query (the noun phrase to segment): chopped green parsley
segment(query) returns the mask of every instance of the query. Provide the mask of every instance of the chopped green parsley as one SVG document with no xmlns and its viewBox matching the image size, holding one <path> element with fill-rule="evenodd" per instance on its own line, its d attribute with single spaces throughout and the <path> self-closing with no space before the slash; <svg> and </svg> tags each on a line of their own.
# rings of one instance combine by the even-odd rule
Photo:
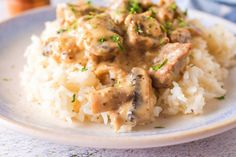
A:
<svg viewBox="0 0 236 157">
<path fill-rule="evenodd" d="M 101 38 L 97 41 L 101 44 L 105 42 L 107 40 L 103 37 Z"/>
<path fill-rule="evenodd" d="M 94 15 L 86 15 L 86 17 L 85 15 L 86 19 L 90 20 L 91 19 L 95 17 Z"/>
<path fill-rule="evenodd" d="M 168 59 L 165 59 L 161 64 L 154 66 L 151 67 L 152 70 L 157 71 L 161 69 L 168 61 Z"/>
<path fill-rule="evenodd" d="M 86 2 L 89 6 L 90 4 L 91 6 L 92 2 L 91 0 L 87 0 Z"/>
<path fill-rule="evenodd" d="M 84 72 L 88 70 L 84 65 L 81 69 L 81 72 Z"/>
<path fill-rule="evenodd" d="M 169 21 L 167 21 L 164 25 L 164 27 L 168 30 L 172 29 L 173 23 Z"/>
<path fill-rule="evenodd" d="M 118 35 L 114 35 L 110 37 L 113 42 L 117 43 L 118 48 L 122 51 L 124 50 L 124 49 L 121 43 L 120 38 Z"/>
<path fill-rule="evenodd" d="M 168 34 L 170 34 L 171 31 L 173 26 L 173 23 L 169 21 L 166 22 L 162 25 L 160 26 L 162 31 Z"/>
<path fill-rule="evenodd" d="M 69 3 L 67 5 L 69 8 L 74 14 L 77 13 L 77 5 Z"/>
<path fill-rule="evenodd" d="M 119 43 L 117 43 L 118 48 L 122 51 L 124 51 L 124 47 Z"/>
<path fill-rule="evenodd" d="M 215 99 L 222 100 L 226 99 L 225 98 L 225 95 L 219 97 L 215 97 Z"/>
<path fill-rule="evenodd" d="M 155 18 L 157 13 L 152 9 L 149 9 L 151 13 L 151 17 Z"/>
<path fill-rule="evenodd" d="M 179 27 L 183 27 L 187 26 L 187 24 L 184 20 L 183 18 L 179 18 L 178 21 L 178 23 Z"/>
<path fill-rule="evenodd" d="M 62 28 L 58 30 L 57 33 L 58 34 L 59 34 L 69 31 L 69 29 L 63 28 Z"/>
<path fill-rule="evenodd" d="M 72 98 L 71 103 L 74 103 L 76 100 L 76 94 L 73 94 Z"/>
<path fill-rule="evenodd" d="M 57 31 L 57 34 L 60 34 L 65 32 L 69 32 L 69 31 L 77 29 L 78 25 L 77 26 L 77 21 L 75 21 L 67 28 L 62 28 Z"/>
<path fill-rule="evenodd" d="M 186 16 L 188 15 L 188 9 L 187 9 L 182 13 Z"/>
<path fill-rule="evenodd" d="M 120 37 L 118 35 L 115 35 L 111 36 L 111 39 L 112 41 L 117 43 L 120 42 Z"/>
<path fill-rule="evenodd" d="M 162 38 L 161 38 L 159 43 L 161 47 L 165 42 L 166 41 Z"/>
<path fill-rule="evenodd" d="M 167 33 L 167 30 L 164 25 L 160 25 L 161 30 L 166 33 Z"/>
<path fill-rule="evenodd" d="M 177 7 L 176 3 L 171 3 L 169 7 L 170 7 L 171 10 L 176 11 Z"/>
<path fill-rule="evenodd" d="M 129 0 L 129 5 L 128 9 L 131 14 L 133 14 L 138 13 L 142 11 L 142 9 L 140 5 L 137 0 Z"/>
</svg>

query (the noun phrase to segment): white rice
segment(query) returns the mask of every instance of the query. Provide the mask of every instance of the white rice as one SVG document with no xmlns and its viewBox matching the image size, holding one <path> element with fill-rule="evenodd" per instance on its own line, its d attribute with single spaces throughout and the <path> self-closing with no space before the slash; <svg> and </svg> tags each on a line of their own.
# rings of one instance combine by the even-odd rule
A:
<svg viewBox="0 0 236 157">
<path fill-rule="evenodd" d="M 25 88 L 29 101 L 36 103 L 40 103 L 48 111 L 54 115 L 69 122 L 76 120 L 83 122 L 87 120 L 97 122 L 104 122 L 104 124 L 109 124 L 109 118 L 106 112 L 104 113 L 96 115 L 92 114 L 87 98 L 88 94 L 94 91 L 94 87 L 100 86 L 99 81 L 93 72 L 89 70 L 84 72 L 79 71 L 83 67 L 78 64 L 69 65 L 63 64 L 58 64 L 52 59 L 42 56 L 42 47 L 40 37 L 32 36 L 32 43 L 28 48 L 25 54 L 27 61 L 27 63 L 22 74 L 22 83 Z M 181 80 L 177 82 L 173 82 L 173 87 L 162 92 L 158 100 L 154 113 L 157 118 L 160 113 L 165 114 L 175 114 L 179 113 L 186 114 L 198 114 L 202 113 L 207 101 L 215 97 L 221 96 L 226 94 L 226 90 L 224 88 L 224 80 L 228 74 L 226 67 L 230 66 L 235 62 L 234 58 L 236 54 L 236 40 L 233 35 L 222 27 L 218 26 L 215 26 L 210 29 L 210 32 L 204 31 L 206 35 L 205 39 L 199 37 L 194 39 L 194 46 L 188 61 L 189 63 Z M 57 27 L 56 22 L 47 23 L 47 26 L 41 38 L 44 39 L 50 36 L 56 35 L 55 31 Z M 73 112 L 73 107 L 71 101 L 75 93 L 80 103 L 79 112 Z"/>
</svg>

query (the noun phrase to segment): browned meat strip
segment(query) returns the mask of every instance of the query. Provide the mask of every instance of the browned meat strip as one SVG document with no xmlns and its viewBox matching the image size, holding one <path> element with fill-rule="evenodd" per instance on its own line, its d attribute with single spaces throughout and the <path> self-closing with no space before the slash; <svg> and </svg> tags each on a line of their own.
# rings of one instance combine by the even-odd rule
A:
<svg viewBox="0 0 236 157">
<path fill-rule="evenodd" d="M 177 29 L 171 33 L 170 37 L 171 41 L 172 42 L 187 43 L 189 43 L 191 40 L 191 35 L 190 31 L 186 28 L 179 28 Z"/>
<path fill-rule="evenodd" d="M 176 43 L 172 43 L 174 44 L 168 44 L 163 47 L 160 52 L 160 54 L 156 59 L 156 65 L 151 68 L 150 68 L 149 72 L 151 76 L 153 81 L 153 85 L 157 88 L 163 88 L 170 87 L 173 81 L 175 81 L 179 79 L 181 73 L 184 69 L 186 65 L 186 58 L 188 55 L 191 49 L 191 45 L 190 43 L 186 44 Z"/>
<path fill-rule="evenodd" d="M 137 14 L 132 14 L 127 17 L 125 21 L 125 24 L 127 28 L 128 39 L 128 43 L 132 46 L 137 47 L 143 49 L 147 49 L 157 47 L 168 42 L 168 38 L 167 38 L 165 33 L 162 32 L 160 25 L 156 19 L 151 17 L 151 12 L 145 12 L 147 13 Z"/>
<path fill-rule="evenodd" d="M 91 94 L 90 96 L 91 108 L 93 113 L 99 113 L 103 112 L 116 110 L 124 103 L 132 99 L 133 95 L 133 88 L 131 87 L 124 87 L 120 88 L 112 87 L 107 87 L 109 88 L 102 89 Z"/>
</svg>

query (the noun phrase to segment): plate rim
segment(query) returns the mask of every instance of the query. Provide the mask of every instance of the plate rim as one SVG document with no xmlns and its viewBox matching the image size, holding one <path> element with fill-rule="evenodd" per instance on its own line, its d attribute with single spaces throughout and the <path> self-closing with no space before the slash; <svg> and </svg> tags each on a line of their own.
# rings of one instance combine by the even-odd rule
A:
<svg viewBox="0 0 236 157">
<path fill-rule="evenodd" d="M 76 134 L 76 141 L 73 137 L 75 136 L 69 136 L 70 138 L 63 136 L 63 134 L 54 131 L 46 130 L 28 124 L 28 125 L 0 115 L 0 123 L 4 124 L 5 126 L 17 131 L 33 136 L 63 144 L 75 145 L 77 146 L 99 148 L 111 148 L 115 149 L 130 148 L 145 148 L 166 146 L 184 143 L 201 139 L 215 135 L 226 131 L 236 127 L 236 116 L 222 121 L 214 124 L 202 126 L 202 127 L 184 131 L 174 133 L 162 134 L 150 135 L 138 136 L 118 136 L 108 137 L 104 140 L 103 136 Z M 232 28 L 236 28 L 236 24 L 216 16 L 196 10 L 190 9 L 189 13 L 204 17 L 205 16 L 225 25 Z M 32 14 L 36 14 L 55 9 L 55 7 L 44 7 L 30 11 L 24 13 L 15 17 L 0 22 L 0 25 L 3 25 L 9 22 L 20 19 Z"/>
</svg>

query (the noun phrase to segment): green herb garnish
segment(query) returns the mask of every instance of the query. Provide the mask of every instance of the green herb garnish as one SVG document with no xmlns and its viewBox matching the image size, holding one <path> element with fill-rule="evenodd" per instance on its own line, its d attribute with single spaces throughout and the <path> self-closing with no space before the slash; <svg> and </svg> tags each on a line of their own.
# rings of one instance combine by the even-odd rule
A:
<svg viewBox="0 0 236 157">
<path fill-rule="evenodd" d="M 86 18 L 89 20 L 95 17 L 94 15 L 86 15 Z"/>
<path fill-rule="evenodd" d="M 152 9 L 149 9 L 151 13 L 151 17 L 155 18 L 157 13 Z"/>
<path fill-rule="evenodd" d="M 164 128 L 166 127 L 160 126 L 156 126 L 153 128 L 160 129 Z"/>
<path fill-rule="evenodd" d="M 177 7 L 176 3 L 171 3 L 173 4 L 170 4 L 169 8 L 174 11 L 176 11 Z"/>
<path fill-rule="evenodd" d="M 69 8 L 74 14 L 77 13 L 77 8 L 76 10 L 77 6 L 76 5 L 69 3 L 67 5 Z"/>
<path fill-rule="evenodd" d="M 111 39 L 112 41 L 118 43 L 116 42 L 120 42 L 120 37 L 118 35 L 114 35 L 110 37 L 112 38 Z"/>
<path fill-rule="evenodd" d="M 168 22 L 164 23 L 164 27 L 168 30 L 172 29 L 173 23 L 169 21 L 166 21 Z"/>
<path fill-rule="evenodd" d="M 72 29 L 77 29 L 78 27 L 77 21 L 74 21 L 70 27 Z"/>
<path fill-rule="evenodd" d="M 226 99 L 225 98 L 225 95 L 219 97 L 215 97 L 215 99 L 222 100 Z"/>
<path fill-rule="evenodd" d="M 138 13 L 142 11 L 142 9 L 137 0 L 129 0 L 129 5 L 128 9 L 131 14 Z"/>
<path fill-rule="evenodd" d="M 166 41 L 162 38 L 161 38 L 159 43 L 161 47 L 165 42 Z"/>
<path fill-rule="evenodd" d="M 114 35 L 110 37 L 113 42 L 117 43 L 118 48 L 122 51 L 124 50 L 124 49 L 121 43 L 120 38 L 118 35 Z"/>
<path fill-rule="evenodd" d="M 86 2 L 89 6 L 90 4 L 91 6 L 92 2 L 91 0 L 87 0 Z"/>
<path fill-rule="evenodd" d="M 151 67 L 152 70 L 157 71 L 161 69 L 168 61 L 168 59 L 165 59 L 161 64 L 154 66 Z"/>
<path fill-rule="evenodd" d="M 160 26 L 162 31 L 168 34 L 170 34 L 170 33 L 172 29 L 173 23 L 168 21 L 169 22 L 166 22 L 162 25 Z"/>
<path fill-rule="evenodd" d="M 119 43 L 117 43 L 118 48 L 122 51 L 124 51 L 124 47 Z"/>
<path fill-rule="evenodd" d="M 163 32 L 167 33 L 168 32 L 164 25 L 160 25 L 160 27 L 162 31 Z"/>
<path fill-rule="evenodd" d="M 101 44 L 105 42 L 107 40 L 103 37 L 99 39 L 98 38 L 98 42 Z"/>
<path fill-rule="evenodd" d="M 183 27 L 187 26 L 187 24 L 184 20 L 183 18 L 179 18 L 178 21 L 178 23 L 179 27 Z"/>
<path fill-rule="evenodd" d="M 76 94 L 73 94 L 72 98 L 71 103 L 74 103 L 76 100 Z"/>
<path fill-rule="evenodd" d="M 135 27 L 135 31 L 140 34 L 143 34 L 144 32 L 141 27 L 140 25 L 136 25 Z"/>
<path fill-rule="evenodd" d="M 188 9 L 187 9 L 182 13 L 186 16 L 188 15 Z"/>
<path fill-rule="evenodd" d="M 77 26 L 77 21 L 75 21 L 67 28 L 62 28 L 57 31 L 57 34 L 60 34 L 65 32 L 69 32 L 69 31 L 77 29 L 78 25 Z"/>
<path fill-rule="evenodd" d="M 69 29 L 63 28 L 62 28 L 58 30 L 57 33 L 58 34 L 59 34 L 69 31 Z"/>
<path fill-rule="evenodd" d="M 84 72 L 88 70 L 84 65 L 81 69 L 81 72 Z"/>
</svg>

